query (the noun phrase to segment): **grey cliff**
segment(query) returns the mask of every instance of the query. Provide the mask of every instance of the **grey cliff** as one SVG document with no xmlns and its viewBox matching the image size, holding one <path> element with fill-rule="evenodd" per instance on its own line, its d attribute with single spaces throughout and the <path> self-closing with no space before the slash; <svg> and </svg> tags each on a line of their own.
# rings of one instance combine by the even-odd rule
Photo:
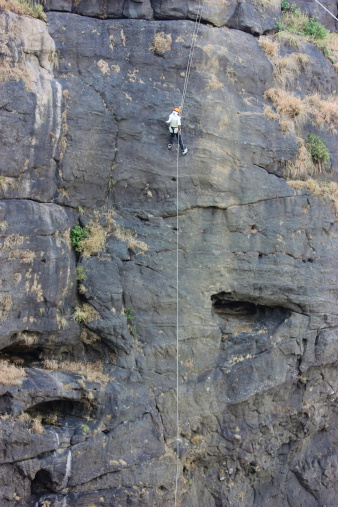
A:
<svg viewBox="0 0 338 507">
<path fill-rule="evenodd" d="M 187 507 L 300 507 L 337 507 L 337 277 L 338 257 L 337 216 L 331 199 L 288 185 L 288 167 L 297 157 L 300 135 L 319 134 L 330 150 L 330 167 L 322 177 L 337 181 L 337 133 L 325 123 L 319 126 L 310 115 L 300 127 L 291 123 L 283 131 L 282 122 L 266 113 L 271 104 L 266 90 L 280 88 L 275 63 L 264 51 L 261 37 L 274 33 L 280 13 L 280 1 L 205 1 L 182 116 L 182 135 L 189 150 L 186 156 L 167 150 L 167 116 L 181 101 L 198 4 L 196 0 L 79 0 L 46 0 L 47 22 L 0 10 L 2 69 L 0 80 L 1 158 L 0 163 L 0 254 L 2 273 L 0 289 L 0 359 L 24 368 L 20 382 L 0 384 L 0 505 L 5 506 L 174 506 L 176 459 L 178 454 L 178 504 Z M 302 101 L 317 93 L 324 99 L 336 94 L 338 77 L 333 65 L 316 46 L 303 42 L 298 49 L 281 40 L 279 58 L 300 54 L 305 62 L 284 86 Z M 75 225 L 90 228 L 95 249 L 75 251 L 69 235 Z M 337 27 L 314 3 L 297 0 L 297 4 L 333 30 Z M 177 338 L 179 357 L 179 446 L 176 437 L 176 364 Z M 322 2 L 337 15 L 337 2 Z M 165 48 L 157 47 L 158 36 Z"/>
</svg>

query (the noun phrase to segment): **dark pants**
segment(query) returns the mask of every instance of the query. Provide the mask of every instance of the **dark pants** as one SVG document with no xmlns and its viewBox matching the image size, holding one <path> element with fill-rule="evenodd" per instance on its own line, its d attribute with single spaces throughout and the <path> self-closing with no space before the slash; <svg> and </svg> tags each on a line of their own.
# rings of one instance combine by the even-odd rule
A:
<svg viewBox="0 0 338 507">
<path fill-rule="evenodd" d="M 171 131 L 169 139 L 169 144 L 173 145 L 174 143 L 174 139 L 175 137 L 178 138 L 179 144 L 182 151 L 184 150 L 184 145 L 182 139 L 182 135 L 178 133 L 172 133 Z"/>
</svg>

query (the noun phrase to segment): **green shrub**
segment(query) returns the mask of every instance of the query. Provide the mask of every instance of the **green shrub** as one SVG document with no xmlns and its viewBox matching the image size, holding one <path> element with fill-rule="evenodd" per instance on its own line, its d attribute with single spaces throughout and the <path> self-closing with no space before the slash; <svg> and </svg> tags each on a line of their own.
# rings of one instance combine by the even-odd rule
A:
<svg viewBox="0 0 338 507">
<path fill-rule="evenodd" d="M 286 0 L 282 0 L 281 3 L 281 10 L 284 11 L 290 10 L 292 7 L 290 3 Z"/>
<path fill-rule="evenodd" d="M 125 307 L 124 314 L 126 317 L 128 325 L 133 323 L 133 316 L 135 312 L 135 310 L 130 306 L 126 308 Z"/>
<path fill-rule="evenodd" d="M 79 251 L 79 246 L 82 240 L 88 237 L 89 232 L 88 227 L 75 226 L 71 231 L 70 236 L 71 242 L 74 247 L 76 251 Z"/>
<path fill-rule="evenodd" d="M 315 163 L 324 168 L 328 168 L 330 164 L 330 155 L 326 145 L 325 145 L 324 141 L 314 134 L 310 134 L 306 139 L 306 145 L 309 152 L 314 162 Z"/>
<path fill-rule="evenodd" d="M 86 424 L 82 424 L 81 427 L 82 433 L 85 434 L 89 432 L 90 432 L 90 427 Z"/>
<path fill-rule="evenodd" d="M 288 40 L 289 44 L 299 48 L 299 41 L 305 41 L 313 44 L 322 51 L 325 56 L 333 63 L 335 63 L 336 34 L 330 33 L 324 26 L 317 22 L 314 18 L 310 18 L 298 8 L 293 5 L 287 5 L 288 1 L 282 0 L 282 14 L 280 19 L 276 22 L 276 26 L 278 33 L 277 38 Z"/>
<path fill-rule="evenodd" d="M 317 22 L 314 18 L 310 18 L 298 8 L 290 5 L 287 9 L 282 9 L 282 14 L 281 19 L 276 22 L 277 29 L 280 31 L 284 31 L 301 36 L 306 36 L 311 38 L 311 40 L 322 40 L 328 38 L 329 32 L 324 26 Z"/>
<path fill-rule="evenodd" d="M 329 31 L 322 25 L 312 18 L 310 18 L 306 23 L 304 26 L 304 34 L 312 37 L 317 40 L 321 40 L 327 38 L 328 34 L 329 36 Z"/>
<path fill-rule="evenodd" d="M 137 325 L 138 324 L 134 323 L 134 316 L 135 310 L 130 306 L 124 309 L 124 314 L 127 320 L 127 324 L 130 332 L 132 336 L 136 336 L 136 331 Z"/>
<path fill-rule="evenodd" d="M 77 266 L 76 271 L 76 280 L 80 282 L 81 282 L 87 279 L 87 274 L 85 269 L 81 266 Z"/>
<path fill-rule="evenodd" d="M 73 319 L 79 323 L 86 323 L 91 322 L 98 319 L 99 315 L 97 311 L 89 304 L 87 302 L 76 307 L 74 312 Z"/>
</svg>

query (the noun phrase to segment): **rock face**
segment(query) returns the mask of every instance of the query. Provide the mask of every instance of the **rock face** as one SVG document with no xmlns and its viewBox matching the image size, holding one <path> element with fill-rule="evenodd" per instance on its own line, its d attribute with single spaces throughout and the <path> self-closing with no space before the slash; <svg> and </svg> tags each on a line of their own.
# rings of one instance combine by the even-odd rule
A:
<svg viewBox="0 0 338 507">
<path fill-rule="evenodd" d="M 173 107 L 181 104 L 198 3 L 191 0 L 101 2 L 49 0 L 48 24 L 2 11 L 0 107 L 2 130 L 0 225 L 2 280 L 0 289 L 1 359 L 1 505 L 77 506 L 84 505 L 174 505 L 176 471 L 178 470 L 178 506 L 336 506 L 337 428 L 337 222 L 331 199 L 291 187 L 285 178 L 303 140 L 310 132 L 319 135 L 330 149 L 331 171 L 319 177 L 335 180 L 338 155 L 334 120 L 319 124 L 314 109 L 308 110 L 301 123 L 270 100 L 275 89 L 290 94 L 302 105 L 328 101 L 338 86 L 334 67 L 316 47 L 304 43 L 297 49 L 282 41 L 271 55 L 257 35 L 273 30 L 280 13 L 279 2 L 205 2 L 183 108 L 183 139 L 189 150 L 187 156 L 167 149 L 168 130 L 165 121 Z M 78 224 L 90 233 L 76 252 L 70 241 L 70 230 Z M 282 62 L 298 61 L 292 75 L 280 73 Z M 178 347 L 178 436 L 176 416 Z"/>
</svg>

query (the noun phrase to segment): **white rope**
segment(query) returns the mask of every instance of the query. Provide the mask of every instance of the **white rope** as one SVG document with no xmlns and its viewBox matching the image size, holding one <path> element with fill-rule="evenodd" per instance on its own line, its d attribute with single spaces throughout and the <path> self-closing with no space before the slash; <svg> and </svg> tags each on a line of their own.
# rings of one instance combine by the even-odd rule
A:
<svg viewBox="0 0 338 507">
<path fill-rule="evenodd" d="M 196 16 L 196 20 L 192 37 L 192 42 L 190 50 L 185 78 L 182 96 L 180 110 L 181 108 L 181 117 L 184 105 L 186 94 L 191 68 L 197 37 L 201 20 L 202 11 L 202 7 L 201 0 L 199 0 L 199 5 L 198 10 Z"/>
<path fill-rule="evenodd" d="M 178 201 L 179 191 L 179 138 L 180 134 L 178 131 L 177 146 L 177 153 L 176 176 L 176 239 L 177 237 L 176 244 L 176 466 L 175 489 L 175 507 L 177 506 L 178 482 L 180 473 L 179 470 L 179 450 L 180 452 L 179 443 L 180 430 L 179 413 L 179 217 L 179 205 Z"/>
<path fill-rule="evenodd" d="M 326 7 L 317 0 L 315 0 L 318 4 L 330 14 L 334 19 L 338 21 L 338 18 L 331 13 Z"/>
<path fill-rule="evenodd" d="M 178 493 L 178 484 L 180 473 L 179 467 L 180 443 L 180 431 L 179 408 L 179 199 L 179 149 L 180 131 L 178 131 L 177 142 L 177 153 L 176 176 L 176 239 L 177 237 L 176 245 L 176 466 L 175 489 L 175 507 L 177 507 Z M 186 94 L 191 68 L 192 61 L 199 28 L 201 20 L 202 8 L 201 0 L 199 0 L 199 5 L 196 18 L 189 55 L 185 79 L 180 108 L 182 115 Z"/>
</svg>

